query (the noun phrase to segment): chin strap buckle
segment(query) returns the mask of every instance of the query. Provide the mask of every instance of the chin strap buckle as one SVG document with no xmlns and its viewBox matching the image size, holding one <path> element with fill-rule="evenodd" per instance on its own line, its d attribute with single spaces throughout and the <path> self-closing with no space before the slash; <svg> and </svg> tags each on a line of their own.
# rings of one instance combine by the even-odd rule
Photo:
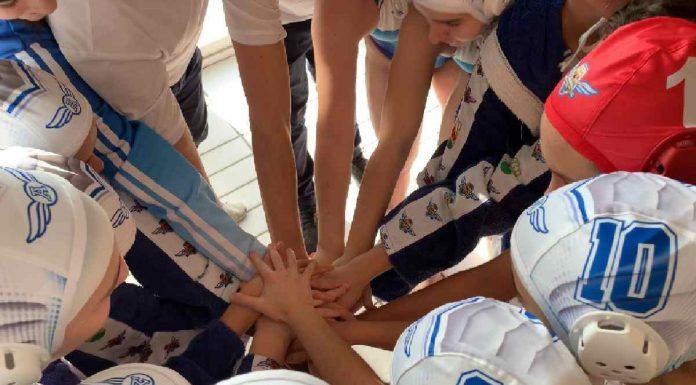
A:
<svg viewBox="0 0 696 385">
<path fill-rule="evenodd" d="M 649 382 L 653 378 L 662 373 L 668 361 L 670 353 L 666 343 L 657 332 L 641 320 L 622 313 L 603 311 L 595 311 L 584 315 L 577 320 L 571 329 L 570 343 L 582 366 L 588 373 L 605 379 L 637 384 Z"/>
<path fill-rule="evenodd" d="M 37 345 L 20 343 L 10 343 L 8 344 L 0 344 L 0 385 L 30 385 L 38 382 L 41 378 L 43 368 L 48 365 L 50 358 L 50 354 L 43 348 Z"/>
</svg>

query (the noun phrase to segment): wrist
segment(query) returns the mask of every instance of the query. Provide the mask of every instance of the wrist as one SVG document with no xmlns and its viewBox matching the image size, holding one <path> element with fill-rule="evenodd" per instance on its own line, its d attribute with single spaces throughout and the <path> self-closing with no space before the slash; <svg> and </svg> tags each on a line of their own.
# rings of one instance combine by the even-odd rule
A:
<svg viewBox="0 0 696 385">
<path fill-rule="evenodd" d="M 289 306 L 285 313 L 287 318 L 287 323 L 296 334 L 296 326 L 301 325 L 312 319 L 317 317 L 321 318 L 312 305 L 297 304 L 297 306 Z"/>
<path fill-rule="evenodd" d="M 317 246 L 317 251 L 329 256 L 331 259 L 335 259 L 343 254 L 344 250 L 344 243 L 342 239 L 330 239 L 334 237 L 322 237 L 320 234 Z"/>
<path fill-rule="evenodd" d="M 256 297 L 260 296 L 263 290 L 263 282 L 260 276 L 257 275 L 249 281 L 241 285 L 239 292 L 245 294 Z"/>
<path fill-rule="evenodd" d="M 391 268 L 391 264 L 388 256 L 381 244 L 379 244 L 369 251 L 356 257 L 347 265 L 354 269 L 355 269 L 355 275 L 358 279 L 357 283 L 363 287 L 368 285 L 372 279 L 373 279 Z"/>
</svg>

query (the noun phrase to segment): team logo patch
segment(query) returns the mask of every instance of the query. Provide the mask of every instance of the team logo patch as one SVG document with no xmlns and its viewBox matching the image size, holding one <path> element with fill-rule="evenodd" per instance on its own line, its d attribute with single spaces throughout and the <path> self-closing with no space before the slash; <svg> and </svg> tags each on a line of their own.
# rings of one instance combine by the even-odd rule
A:
<svg viewBox="0 0 696 385">
<path fill-rule="evenodd" d="M 413 220 L 407 216 L 405 212 L 403 212 L 399 220 L 399 229 L 406 234 L 408 234 L 412 236 L 416 236 L 416 235 L 413 229 Z"/>
<path fill-rule="evenodd" d="M 113 215 L 111 219 L 112 227 L 115 229 L 119 227 L 124 224 L 126 220 L 130 219 L 130 213 L 128 209 L 123 202 L 119 200 L 120 206 Z"/>
<path fill-rule="evenodd" d="M 179 252 L 174 255 L 177 257 L 188 257 L 190 256 L 198 253 L 197 249 L 191 244 L 189 242 L 185 241 L 183 245 L 183 248 Z"/>
<path fill-rule="evenodd" d="M 546 163 L 541 150 L 540 144 L 538 141 L 534 146 L 531 154 L 532 158 L 541 163 Z"/>
<path fill-rule="evenodd" d="M 519 160 L 516 158 L 511 158 L 507 157 L 501 161 L 499 167 L 502 172 L 507 175 L 512 175 L 516 177 L 516 178 L 520 178 L 522 174 L 521 166 Z"/>
<path fill-rule="evenodd" d="M 487 182 L 487 191 L 491 194 L 499 195 L 502 193 L 494 186 L 493 181 L 492 179 Z"/>
<path fill-rule="evenodd" d="M 215 289 L 225 288 L 230 285 L 234 282 L 234 278 L 233 275 L 228 272 L 227 272 L 220 274 L 220 279 L 218 283 L 215 287 Z"/>
<path fill-rule="evenodd" d="M 32 243 L 43 236 L 46 232 L 51 222 L 52 218 L 51 207 L 58 203 L 58 198 L 56 190 L 52 187 L 37 180 L 34 175 L 19 170 L 3 167 L 2 169 L 24 183 L 23 189 L 30 201 L 27 207 L 27 214 L 29 225 L 28 234 L 26 240 L 27 243 Z"/>
<path fill-rule="evenodd" d="M 528 209 L 526 213 L 528 217 L 531 227 L 538 233 L 547 234 L 549 230 L 547 225 L 546 216 L 545 204 L 549 197 L 545 196 L 536 202 Z"/>
<path fill-rule="evenodd" d="M 389 250 L 392 248 L 389 244 L 389 237 L 386 231 L 385 226 L 381 226 L 383 227 L 380 227 L 379 232 L 380 240 L 385 250 Z"/>
<path fill-rule="evenodd" d="M 141 345 L 133 346 L 129 347 L 127 351 L 122 355 L 118 357 L 120 358 L 137 357 L 139 363 L 143 363 L 147 361 L 150 356 L 153 352 L 149 342 L 145 341 L 140 344 Z M 141 385 L 137 383 L 133 383 L 136 384 Z"/>
<path fill-rule="evenodd" d="M 407 357 L 411 357 L 411 354 L 412 346 L 414 342 L 414 337 L 418 327 L 419 322 L 416 322 L 410 326 L 407 330 L 405 336 L 404 353 Z"/>
<path fill-rule="evenodd" d="M 63 93 L 62 101 L 63 105 L 59 107 L 50 122 L 46 126 L 46 128 L 53 129 L 60 129 L 69 123 L 75 115 L 79 115 L 82 110 L 81 106 L 74 94 L 69 88 L 60 82 L 58 83 Z"/>
<path fill-rule="evenodd" d="M 471 370 L 473 371 L 468 371 L 461 374 L 456 384 L 459 385 L 503 385 L 504 383 L 495 379 L 489 375 L 478 370 Z"/>
<path fill-rule="evenodd" d="M 459 184 L 458 189 L 458 193 L 463 196 L 467 198 L 475 201 L 479 201 L 479 199 L 476 195 L 474 191 L 474 185 L 466 180 L 467 179 L 463 178 L 462 179 Z"/>
<path fill-rule="evenodd" d="M 165 358 L 168 358 L 170 355 L 172 353 L 181 346 L 180 342 L 176 337 L 172 336 L 169 343 L 164 346 L 163 349 L 165 353 Z"/>
<path fill-rule="evenodd" d="M 124 330 L 119 334 L 115 337 L 107 341 L 107 344 L 99 350 L 102 351 L 121 345 L 125 340 L 126 338 L 126 331 Z"/>
<path fill-rule="evenodd" d="M 590 70 L 588 62 L 575 67 L 571 72 L 564 77 L 561 87 L 559 91 L 559 96 L 567 96 L 572 99 L 578 94 L 586 96 L 593 96 L 600 93 L 587 82 L 582 80 Z"/>
<path fill-rule="evenodd" d="M 472 95 L 472 89 L 469 87 L 467 87 L 464 97 L 464 102 L 468 104 L 473 104 L 477 103 L 477 101 Z"/>
<path fill-rule="evenodd" d="M 147 210 L 145 206 L 141 205 L 138 201 L 134 201 L 134 205 L 130 208 L 130 212 L 139 213 L 145 210 Z"/>
<path fill-rule="evenodd" d="M 450 136 L 447 141 L 446 145 L 448 149 L 452 149 L 455 143 L 459 137 L 459 134 L 462 128 L 462 124 L 459 118 L 460 111 L 465 100 L 462 101 L 457 108 L 454 115 L 454 121 Z"/>
<path fill-rule="evenodd" d="M 156 383 L 154 379 L 150 375 L 143 374 L 137 373 L 139 374 L 133 374 L 123 377 L 116 377 L 90 384 L 94 385 L 155 385 Z"/>
<path fill-rule="evenodd" d="M 435 182 L 435 178 L 427 171 L 429 170 L 424 170 L 423 173 L 422 180 L 424 184 L 425 185 L 429 185 Z"/>
<path fill-rule="evenodd" d="M 426 216 L 432 220 L 442 222 L 443 220 L 439 213 L 439 208 L 437 204 L 431 200 L 428 204 L 426 208 Z"/>
<path fill-rule="evenodd" d="M 154 235 L 162 235 L 170 233 L 174 231 L 172 227 L 165 221 L 163 220 L 159 220 L 157 228 L 151 233 Z"/>
<path fill-rule="evenodd" d="M 106 329 L 102 328 L 93 336 L 88 340 L 86 341 L 89 343 L 93 343 L 98 341 L 102 339 L 106 334 Z"/>
</svg>

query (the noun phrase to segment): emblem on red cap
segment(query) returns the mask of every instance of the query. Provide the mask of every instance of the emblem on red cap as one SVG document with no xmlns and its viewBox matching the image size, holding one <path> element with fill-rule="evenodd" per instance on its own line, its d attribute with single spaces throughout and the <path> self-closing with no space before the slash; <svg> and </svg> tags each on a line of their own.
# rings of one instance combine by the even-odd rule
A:
<svg viewBox="0 0 696 385">
<path fill-rule="evenodd" d="M 583 79 L 590 69 L 589 64 L 585 63 L 584 64 L 580 64 L 573 68 L 565 77 L 562 82 L 559 92 L 559 96 L 567 96 L 571 99 L 575 97 L 576 93 L 586 96 L 592 96 L 598 94 L 598 91 L 593 88 L 589 83 L 583 80 Z"/>
</svg>

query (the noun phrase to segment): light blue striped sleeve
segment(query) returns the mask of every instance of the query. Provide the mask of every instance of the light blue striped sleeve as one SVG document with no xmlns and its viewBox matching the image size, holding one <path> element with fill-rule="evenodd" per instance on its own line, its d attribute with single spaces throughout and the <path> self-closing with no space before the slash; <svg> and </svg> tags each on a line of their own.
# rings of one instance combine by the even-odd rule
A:
<svg viewBox="0 0 696 385">
<path fill-rule="evenodd" d="M 249 252 L 265 253 L 265 247 L 252 236 L 244 231 L 230 218 L 216 198 L 211 187 L 184 157 L 147 125 L 137 121 L 129 121 L 110 107 L 83 81 L 67 62 L 50 32 L 42 29 L 13 25 L 13 31 L 23 44 L 1 45 L 2 55 L 54 74 L 59 80 L 71 83 L 86 97 L 98 117 L 97 122 L 99 129 L 96 152 L 105 164 L 104 176 L 111 181 L 113 185 L 130 193 L 160 219 L 165 219 L 179 235 L 219 265 L 245 282 L 256 274 L 248 257 Z M 15 52 L 9 52 L 15 47 Z"/>
</svg>

